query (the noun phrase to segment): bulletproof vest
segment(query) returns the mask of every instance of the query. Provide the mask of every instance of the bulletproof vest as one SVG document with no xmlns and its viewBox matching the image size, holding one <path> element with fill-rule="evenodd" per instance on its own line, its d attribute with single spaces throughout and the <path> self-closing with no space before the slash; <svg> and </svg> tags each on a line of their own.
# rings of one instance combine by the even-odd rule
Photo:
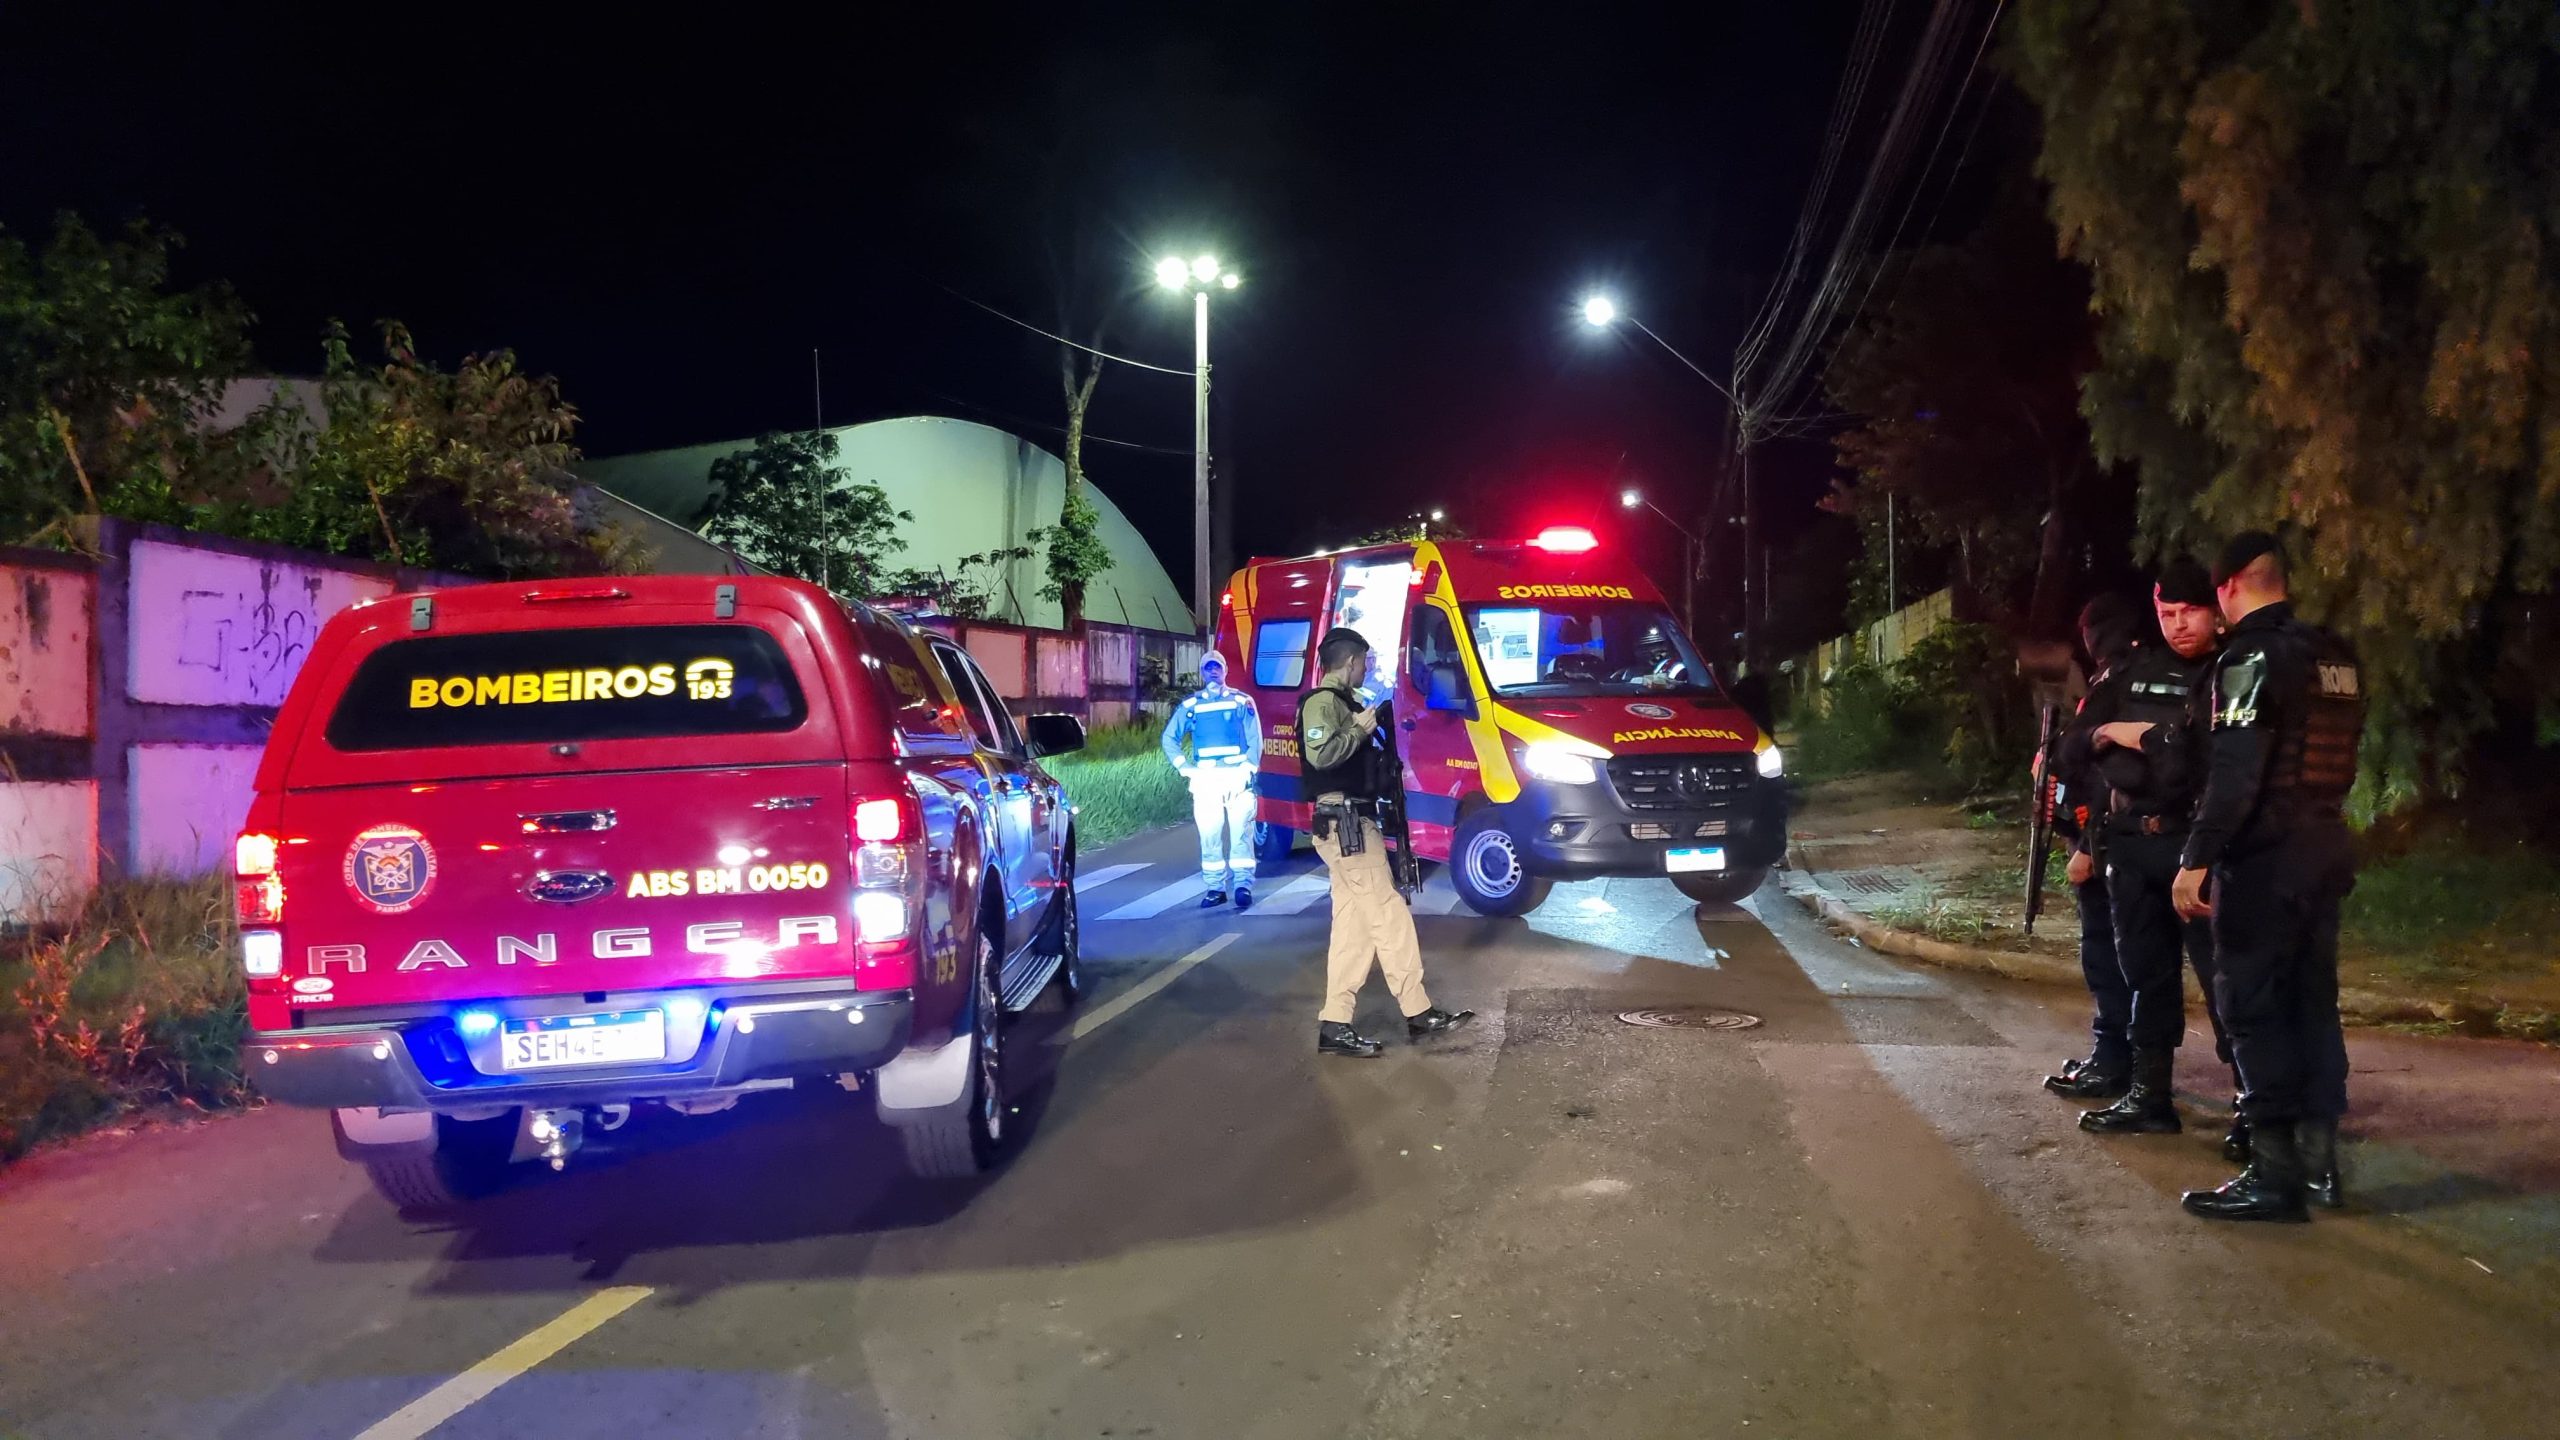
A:
<svg viewBox="0 0 2560 1440">
<path fill-rule="evenodd" d="M 2364 712 L 2360 670 L 2353 648 L 2334 632 L 2289 617 L 2278 632 L 2277 642 L 2295 649 L 2302 694 L 2279 697 L 2282 708 L 2267 783 L 2269 794 L 2333 813 L 2341 810 L 2355 779 Z"/>
<path fill-rule="evenodd" d="M 1251 737 L 1250 732 L 1254 719 L 1248 700 L 1240 693 L 1230 692 L 1216 699 L 1195 697 L 1190 709 L 1190 735 L 1194 761 L 1207 766 L 1232 766 L 1244 763 Z"/>
<path fill-rule="evenodd" d="M 1310 799 L 1338 792 L 1351 799 L 1374 800 L 1382 797 L 1377 782 L 1378 767 L 1371 753 L 1378 743 L 1374 736 L 1333 767 L 1318 767 L 1310 761 L 1302 762 L 1301 794 Z M 1307 729 L 1307 706 L 1319 694 L 1330 693 L 1339 697 L 1354 710 L 1367 708 L 1356 693 L 1347 689 L 1328 687 L 1310 692 L 1301 699 L 1296 718 L 1303 756 Z"/>
<path fill-rule="evenodd" d="M 2187 724 L 2192 691 L 2211 661 L 2183 659 L 2165 644 L 2140 646 L 2113 674 L 2119 687 L 2118 720 L 2174 728 Z M 2117 808 L 2148 814 L 2183 808 L 2194 798 L 2153 793 L 2148 757 L 2119 747 L 2109 747 L 2097 753 L 2097 766 L 2103 779 L 2120 798 Z"/>
</svg>

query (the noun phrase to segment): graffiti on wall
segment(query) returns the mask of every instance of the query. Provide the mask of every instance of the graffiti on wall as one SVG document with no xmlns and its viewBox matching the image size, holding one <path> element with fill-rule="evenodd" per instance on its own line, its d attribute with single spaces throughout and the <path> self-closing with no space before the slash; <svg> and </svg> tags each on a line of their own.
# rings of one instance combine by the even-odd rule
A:
<svg viewBox="0 0 2560 1440">
<path fill-rule="evenodd" d="M 128 625 L 131 641 L 127 692 L 135 700 L 164 705 L 279 705 L 323 621 L 351 604 L 391 593 L 388 580 L 331 569 L 138 540 L 131 548 Z"/>
</svg>

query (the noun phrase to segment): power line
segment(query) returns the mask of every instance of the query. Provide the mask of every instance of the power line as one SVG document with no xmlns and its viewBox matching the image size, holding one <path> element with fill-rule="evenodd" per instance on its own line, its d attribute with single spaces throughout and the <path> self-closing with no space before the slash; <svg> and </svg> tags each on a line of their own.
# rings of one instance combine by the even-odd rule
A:
<svg viewBox="0 0 2560 1440">
<path fill-rule="evenodd" d="M 944 404 L 975 412 L 1010 425 L 1063 436 L 1066 429 L 1053 423 L 1036 421 L 929 388 L 919 387 L 921 393 Z M 1083 442 L 1152 453 L 1192 458 L 1195 452 L 1189 447 L 1173 447 L 1116 439 L 1086 431 Z"/>
<path fill-rule="evenodd" d="M 1038 327 L 947 286 L 942 286 L 945 292 L 966 303 L 1028 331 L 1073 349 L 1105 359 L 1144 370 L 1190 378 L 1195 375 L 1195 370 L 1166 367 L 1101 350 Z"/>
</svg>

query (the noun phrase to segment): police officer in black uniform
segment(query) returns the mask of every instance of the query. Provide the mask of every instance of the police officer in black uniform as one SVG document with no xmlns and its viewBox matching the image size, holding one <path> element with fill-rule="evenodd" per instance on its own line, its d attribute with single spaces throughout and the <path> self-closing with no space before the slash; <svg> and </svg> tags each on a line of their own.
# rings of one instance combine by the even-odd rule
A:
<svg viewBox="0 0 2560 1440">
<path fill-rule="evenodd" d="M 2072 887 L 2081 925 L 2080 958 L 2094 1005 L 2091 1054 L 2069 1062 L 2043 1082 L 2046 1089 L 2073 1099 L 2111 1100 L 2127 1094 L 2131 1073 L 2130 1025 L 2133 1001 L 2117 955 L 2115 932 L 2101 855 L 2105 837 L 2097 825 L 2108 809 L 2104 780 L 2090 760 L 2092 750 L 2081 728 L 2092 701 L 2111 685 L 2117 669 L 2133 654 L 2145 621 L 2138 607 L 2121 595 L 2107 594 L 2092 599 L 2083 609 L 2078 626 L 2094 670 L 2089 693 L 2047 765 L 2059 785 L 2053 825 L 2069 846 L 2066 876 Z"/>
<path fill-rule="evenodd" d="M 2208 770 L 2172 893 L 2181 915 L 2212 917 L 2220 1008 L 2240 1073 L 2250 1149 L 2248 1168 L 2221 1188 L 2186 1193 L 2184 1208 L 2209 1219 L 2299 1222 L 2308 1219 L 2306 1199 L 2332 1207 L 2342 1202 L 2336 1159 L 2337 1122 L 2346 1107 L 2347 1054 L 2338 1006 L 2337 946 L 2341 903 L 2354 884 L 2354 856 L 2342 809 L 2354 777 L 2363 717 L 2360 671 L 2352 648 L 2336 634 L 2298 619 L 2289 602 L 2284 556 L 2274 536 L 2250 531 L 2232 540 L 2214 571 L 2219 606 L 2232 628 L 2214 674 Z"/>
<path fill-rule="evenodd" d="M 2177 1133 L 2182 1127 L 2173 1094 L 2173 1059 L 2185 1035 L 2182 948 L 2205 987 L 2209 1017 L 2214 969 L 2209 921 L 2180 918 L 2170 895 L 2202 777 L 2186 726 L 2198 692 L 2206 688 L 2220 623 L 2213 588 L 2203 566 L 2183 557 L 2162 569 L 2153 593 L 2161 640 L 2142 644 L 2093 691 L 2070 740 L 2093 753 L 2073 759 L 2094 766 L 2104 778 L 2111 800 L 2102 820 L 2107 882 L 2119 963 L 2132 998 L 2128 1036 L 2132 1052 L 2131 1089 L 2113 1105 L 2083 1114 L 2080 1127 L 2095 1133 Z M 2218 1017 L 2213 1024 L 2218 1053 L 2228 1063 Z M 2157 731 L 2161 744 L 2144 744 Z"/>
</svg>

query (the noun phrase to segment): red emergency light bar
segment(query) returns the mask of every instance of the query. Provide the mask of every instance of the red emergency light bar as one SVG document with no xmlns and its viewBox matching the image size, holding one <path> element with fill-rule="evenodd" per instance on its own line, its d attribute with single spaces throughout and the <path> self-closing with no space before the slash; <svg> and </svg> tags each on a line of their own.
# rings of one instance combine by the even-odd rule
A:
<svg viewBox="0 0 2560 1440">
<path fill-rule="evenodd" d="M 1529 546 L 1554 554 L 1585 554 L 1598 548 L 1598 540 L 1589 529 L 1577 526 L 1551 526 L 1543 530 L 1528 542 Z"/>
</svg>

